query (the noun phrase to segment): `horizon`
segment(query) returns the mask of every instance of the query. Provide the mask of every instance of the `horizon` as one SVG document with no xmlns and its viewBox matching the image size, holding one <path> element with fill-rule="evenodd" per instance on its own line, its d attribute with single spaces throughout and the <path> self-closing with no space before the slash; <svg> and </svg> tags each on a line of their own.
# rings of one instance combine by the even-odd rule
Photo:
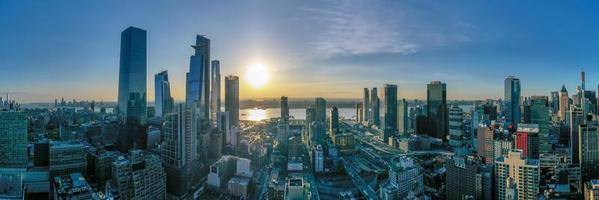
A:
<svg viewBox="0 0 599 200">
<path fill-rule="evenodd" d="M 399 99 L 426 99 L 426 83 L 437 79 L 447 84 L 448 99 L 463 100 L 499 99 L 502 95 L 504 77 L 513 75 L 521 79 L 523 96 L 541 95 L 548 96 L 551 91 L 557 91 L 564 85 L 573 92 L 578 84 L 578 74 L 581 69 L 586 70 L 589 89 L 596 90 L 599 82 L 598 58 L 593 54 L 599 51 L 598 25 L 597 2 L 580 2 L 564 5 L 554 2 L 545 2 L 542 10 L 536 4 L 508 1 L 459 5 L 441 2 L 401 1 L 367 1 L 237 2 L 227 6 L 212 2 L 183 4 L 151 2 L 141 5 L 131 2 L 110 5 L 93 1 L 64 3 L 34 2 L 7 2 L 0 10 L 0 25 L 13 28 L 0 31 L 0 40 L 4 45 L 0 50 L 0 66 L 3 71 L 11 71 L 0 78 L 0 94 L 8 93 L 20 102 L 49 102 L 59 98 L 83 100 L 117 101 L 120 34 L 129 25 L 147 30 L 147 90 L 148 102 L 154 99 L 153 76 L 164 69 L 169 72 L 173 97 L 181 102 L 184 98 L 185 88 L 184 77 L 189 68 L 189 57 L 193 52 L 191 46 L 195 35 L 204 35 L 211 40 L 212 60 L 221 60 L 221 75 L 235 74 L 240 77 L 240 99 L 268 99 L 286 96 L 297 98 L 360 98 L 363 87 L 379 87 L 386 83 L 398 84 Z M 263 65 L 268 80 L 257 88 L 246 80 L 249 68 L 257 64 Z M 223 13 L 230 10 L 238 10 L 238 17 L 229 17 Z M 195 12 L 194 8 L 202 8 L 207 12 Z M 158 8 L 159 12 L 146 11 Z"/>
</svg>

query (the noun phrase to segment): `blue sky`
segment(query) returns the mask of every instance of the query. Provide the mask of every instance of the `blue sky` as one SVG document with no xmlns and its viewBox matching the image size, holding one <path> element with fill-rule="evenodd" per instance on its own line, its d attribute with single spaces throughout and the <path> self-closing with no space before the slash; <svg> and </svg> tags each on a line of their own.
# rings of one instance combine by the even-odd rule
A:
<svg viewBox="0 0 599 200">
<path fill-rule="evenodd" d="M 207 35 L 212 41 L 212 58 L 221 60 L 221 75 L 238 74 L 241 80 L 241 98 L 269 98 L 284 95 L 292 97 L 325 97 L 358 98 L 363 87 L 376 87 L 386 83 L 398 83 L 400 98 L 426 98 L 425 84 L 432 80 L 441 80 L 448 84 L 449 99 L 477 99 L 501 97 L 504 76 L 515 75 L 521 78 L 523 95 L 549 95 L 549 91 L 558 90 L 563 83 L 571 92 L 578 83 L 578 74 L 581 68 L 587 72 L 587 87 L 596 91 L 599 81 L 599 1 L 593 1 L 389 1 L 377 0 L 279 1 L 273 0 L 251 1 L 113 1 L 0 1 L 0 93 L 10 92 L 21 102 L 46 102 L 58 98 L 115 101 L 117 93 L 120 32 L 130 25 L 148 30 L 148 95 L 153 100 L 153 75 L 161 70 L 168 70 L 175 98 L 182 99 L 184 92 L 184 78 L 192 51 L 191 45 L 195 34 Z M 256 89 L 243 83 L 246 67 L 255 62 L 263 63 L 269 68 L 271 79 L 266 88 Z"/>
</svg>

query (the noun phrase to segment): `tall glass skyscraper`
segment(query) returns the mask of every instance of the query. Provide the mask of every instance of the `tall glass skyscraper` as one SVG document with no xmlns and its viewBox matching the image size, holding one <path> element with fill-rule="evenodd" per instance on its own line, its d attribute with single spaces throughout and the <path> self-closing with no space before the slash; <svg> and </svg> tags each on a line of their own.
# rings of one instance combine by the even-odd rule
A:
<svg viewBox="0 0 599 200">
<path fill-rule="evenodd" d="M 215 123 L 217 120 L 217 115 L 219 111 L 220 113 L 221 103 L 221 91 L 220 82 L 221 78 L 220 69 L 220 61 L 216 60 L 213 60 L 211 64 L 211 82 L 212 80 L 211 87 L 211 97 L 210 95 L 211 101 L 210 107 L 211 114 L 211 118 Z"/>
<path fill-rule="evenodd" d="M 141 124 L 145 124 L 147 116 L 146 78 L 147 74 L 146 31 L 135 27 L 130 27 L 121 32 L 120 64 L 118 96 L 118 111 L 124 116 L 126 120 L 133 120 L 137 123 Z"/>
<path fill-rule="evenodd" d="M 549 142 L 549 127 L 550 119 L 548 97 L 546 96 L 532 96 L 530 99 L 531 104 L 530 121 L 533 124 L 537 124 L 539 127 L 539 154 L 550 154 L 552 150 L 551 144 Z"/>
<path fill-rule="evenodd" d="M 26 167 L 28 160 L 27 150 L 28 140 L 28 127 L 27 116 L 22 112 L 4 111 L 0 111 L 0 168 L 5 167 Z"/>
<path fill-rule="evenodd" d="M 520 101 L 521 95 L 520 84 L 520 80 L 514 76 L 507 76 L 504 82 L 504 100 L 503 113 L 505 117 L 508 124 L 512 124 L 517 129 L 517 124 L 520 123 L 520 116 L 521 118 L 520 109 Z"/>
<path fill-rule="evenodd" d="M 327 104 L 325 99 L 321 97 L 317 97 L 315 100 L 316 108 L 316 121 L 323 122 L 321 123 L 326 123 L 326 112 Z"/>
<path fill-rule="evenodd" d="M 375 126 L 380 127 L 380 101 L 378 95 L 377 88 L 375 87 L 373 88 L 372 88 L 370 93 L 371 97 L 370 99 L 371 107 L 370 105 L 371 112 L 370 117 L 372 118 L 372 122 Z"/>
<path fill-rule="evenodd" d="M 230 75 L 226 77 L 225 78 L 225 111 L 229 113 L 229 118 L 231 127 L 232 126 L 238 126 L 239 118 L 239 78 L 236 76 Z"/>
<path fill-rule="evenodd" d="M 196 35 L 196 44 L 191 46 L 195 49 L 194 55 L 190 56 L 190 67 L 186 79 L 186 106 L 193 106 L 196 101 L 200 108 L 200 112 L 202 117 L 209 119 L 210 76 L 209 72 L 210 62 L 210 40 L 202 35 Z"/>
<path fill-rule="evenodd" d="M 398 96 L 398 92 L 397 85 L 389 84 L 384 84 L 384 106 L 383 111 L 384 115 L 383 134 L 383 138 L 386 143 L 390 137 L 396 135 L 398 130 L 397 122 L 398 120 L 398 104 L 397 100 Z"/>
<path fill-rule="evenodd" d="M 163 71 L 154 75 L 155 80 L 155 106 L 156 116 L 163 117 L 167 114 L 171 113 L 173 108 L 173 104 L 174 102 L 171 96 L 170 91 L 170 83 L 168 77 L 168 71 Z"/>
<path fill-rule="evenodd" d="M 448 130 L 449 128 L 448 113 L 448 109 L 446 99 L 447 92 L 446 89 L 446 84 L 439 81 L 431 81 L 427 86 L 427 114 L 429 118 L 434 124 L 434 133 L 428 133 L 433 137 L 447 141 Z"/>
</svg>

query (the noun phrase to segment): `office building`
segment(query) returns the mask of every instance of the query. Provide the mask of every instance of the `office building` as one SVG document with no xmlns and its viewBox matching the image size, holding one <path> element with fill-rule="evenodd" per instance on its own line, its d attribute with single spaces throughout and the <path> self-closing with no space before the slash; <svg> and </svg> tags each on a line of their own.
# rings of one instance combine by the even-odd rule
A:
<svg viewBox="0 0 599 200">
<path fill-rule="evenodd" d="M 486 199 L 491 200 L 492 198 L 491 194 L 493 189 L 492 186 L 492 169 L 491 165 L 485 165 L 477 158 L 473 156 L 469 156 L 467 157 L 454 157 L 448 160 L 446 167 L 446 192 L 446 199 L 453 200 L 459 200 L 471 198 L 474 199 Z"/>
<path fill-rule="evenodd" d="M 186 75 L 186 98 L 185 102 L 188 107 L 193 106 L 199 107 L 200 115 L 203 119 L 209 119 L 210 91 L 210 73 L 209 75 L 210 67 L 210 40 L 202 35 L 196 35 L 196 44 L 191 46 L 194 48 L 194 54 L 190 58 L 190 64 L 189 71 Z"/>
<path fill-rule="evenodd" d="M 399 135 L 408 136 L 409 132 L 408 131 L 409 123 L 408 108 L 408 104 L 406 100 L 404 99 L 403 99 L 398 102 L 398 124 L 397 122 L 398 128 L 398 133 Z"/>
<path fill-rule="evenodd" d="M 335 106 L 333 106 L 331 110 L 331 116 L 329 124 L 329 133 L 330 137 L 334 139 L 335 137 L 335 135 L 340 134 L 339 121 L 339 112 L 337 107 Z"/>
<path fill-rule="evenodd" d="M 129 152 L 128 159 L 122 156 L 112 163 L 112 189 L 123 199 L 147 200 L 148 199 L 166 199 L 166 177 L 164 169 L 158 156 L 150 154 L 146 155 L 140 150 L 132 150 Z"/>
<path fill-rule="evenodd" d="M 431 81 L 427 86 L 427 116 L 432 120 L 433 124 L 429 124 L 434 127 L 434 132 L 429 133 L 430 136 L 447 141 L 448 130 L 449 126 L 448 121 L 448 109 L 446 100 L 447 92 L 446 88 L 446 84 L 439 81 Z"/>
<path fill-rule="evenodd" d="M 317 97 L 315 100 L 316 110 L 316 118 L 315 120 L 324 124 L 325 122 L 326 124 L 326 117 L 327 103 L 325 99 L 321 97 Z"/>
<path fill-rule="evenodd" d="M 176 107 L 175 112 L 166 115 L 163 127 L 163 139 L 162 156 L 162 160 L 165 166 L 181 169 L 190 161 L 189 159 L 190 157 L 186 155 L 190 149 L 186 147 L 186 143 L 184 139 L 186 138 L 186 133 L 185 118 L 185 114 L 186 110 L 187 110 L 183 104 L 178 104 Z"/>
<path fill-rule="evenodd" d="M 562 121 L 566 121 L 566 116 L 570 109 L 570 100 L 568 95 L 568 91 L 566 90 L 565 85 L 563 85 L 559 93 L 559 116 Z"/>
<path fill-rule="evenodd" d="M 230 75 L 225 77 L 225 112 L 229 112 L 229 116 L 230 126 L 234 126 L 238 128 L 239 124 L 239 78 L 236 76 Z"/>
<path fill-rule="evenodd" d="M 552 151 L 552 147 L 549 140 L 549 128 L 550 118 L 548 97 L 544 96 L 532 96 L 530 99 L 531 108 L 530 111 L 530 123 L 538 125 L 539 129 L 539 154 L 544 154 L 549 155 Z"/>
<path fill-rule="evenodd" d="M 378 96 L 377 88 L 375 87 L 376 88 L 372 88 L 370 94 L 371 94 L 370 101 L 371 105 L 370 108 L 371 112 L 370 116 L 372 119 L 372 124 L 378 127 L 380 127 L 380 100 Z"/>
<path fill-rule="evenodd" d="M 313 171 L 316 172 L 324 172 L 324 152 L 322 147 L 319 143 L 318 145 L 316 145 L 312 148 L 311 159 L 311 160 L 313 164 Z"/>
<path fill-rule="evenodd" d="M 560 99 L 559 92 L 557 91 L 552 91 L 551 93 L 550 106 L 550 110 L 552 114 L 557 114 L 559 113 L 560 103 Z"/>
<path fill-rule="evenodd" d="M 368 88 L 364 88 L 363 96 L 362 101 L 363 108 L 364 110 L 363 115 L 363 119 L 367 122 L 369 122 L 371 120 L 370 116 L 371 112 L 370 107 L 371 106 L 369 90 Z"/>
<path fill-rule="evenodd" d="M 521 150 L 524 157 L 534 159 L 539 159 L 539 134 L 540 128 L 539 130 L 539 125 L 535 124 L 519 124 L 516 134 L 516 143 L 515 148 Z"/>
<path fill-rule="evenodd" d="M 380 194 L 380 199 L 403 199 L 407 198 L 411 195 L 416 198 L 422 196 L 424 193 L 424 178 L 423 173 L 421 169 L 418 165 L 414 163 L 414 160 L 410 158 L 402 156 L 397 158 L 394 160 L 390 161 L 388 172 L 389 181 L 381 185 Z"/>
<path fill-rule="evenodd" d="M 83 176 L 79 173 L 73 173 L 67 176 L 58 176 L 50 179 L 53 181 L 51 185 L 52 189 L 52 199 L 57 200 L 85 199 L 99 199 L 98 193 L 95 193 L 93 189 Z"/>
<path fill-rule="evenodd" d="M 383 136 L 382 138 L 384 142 L 388 141 L 390 137 L 397 135 L 398 128 L 397 124 L 398 118 L 398 101 L 397 103 L 398 96 L 398 92 L 397 85 L 389 84 L 384 84 L 384 103 L 383 105 L 384 121 L 382 129 L 383 129 Z"/>
<path fill-rule="evenodd" d="M 288 97 L 284 96 L 282 96 L 280 101 L 280 105 L 281 115 L 280 117 L 282 122 L 288 122 L 289 120 L 289 110 Z"/>
<path fill-rule="evenodd" d="M 500 157 L 496 159 L 495 176 L 496 194 L 497 200 L 518 199 L 536 199 L 539 192 L 540 178 L 540 167 L 539 160 L 533 159 L 526 159 L 520 150 L 515 150 L 508 153 L 507 157 Z"/>
<path fill-rule="evenodd" d="M 457 106 L 453 105 L 449 110 L 449 145 L 453 147 L 460 147 L 464 145 L 463 136 L 464 138 L 464 128 L 463 117 L 464 113 L 462 109 Z"/>
<path fill-rule="evenodd" d="M 578 152 L 581 171 L 582 182 L 586 182 L 592 179 L 599 179 L 599 128 L 597 123 L 589 123 L 585 124 L 580 124 L 578 133 L 579 145 Z"/>
<path fill-rule="evenodd" d="M 360 102 L 358 103 L 357 103 L 355 108 L 356 114 L 355 112 L 356 120 L 359 123 L 363 122 L 363 110 L 362 106 L 363 107 L 361 102 Z"/>
<path fill-rule="evenodd" d="M 147 62 L 147 56 L 146 31 L 135 27 L 128 27 L 121 34 L 120 63 L 118 97 L 118 111 L 125 119 L 126 123 L 132 123 L 129 121 L 134 121 L 134 123 L 144 125 L 147 117 L 147 98 L 146 94 Z"/>
<path fill-rule="evenodd" d="M 224 155 L 217 161 L 210 166 L 210 170 L 207 179 L 206 185 L 217 190 L 222 191 L 226 190 L 228 185 L 229 180 L 234 177 L 244 177 L 248 178 L 252 177 L 252 173 L 250 170 L 250 165 L 251 161 L 249 159 L 237 157 L 236 156 Z"/>
<path fill-rule="evenodd" d="M 28 162 L 27 148 L 28 142 L 28 122 L 26 114 L 22 112 L 6 111 L 0 111 L 0 153 L 0 167 L 25 167 Z"/>
<path fill-rule="evenodd" d="M 231 131 L 231 129 L 229 119 L 229 113 L 227 112 L 220 112 L 218 113 L 217 124 L 217 129 L 221 131 L 224 135 L 224 143 L 225 145 L 231 143 L 229 135 Z"/>
<path fill-rule="evenodd" d="M 516 129 L 519 122 L 520 124 L 521 117 L 520 99 L 521 97 L 520 92 L 521 94 L 520 87 L 520 80 L 514 76 L 507 76 L 504 82 L 504 96 L 503 115 L 505 116 L 507 123 L 513 125 Z"/>
<path fill-rule="evenodd" d="M 578 107 L 573 106 L 568 114 L 569 118 L 568 124 L 570 128 L 570 135 L 569 139 L 570 143 L 570 151 L 573 164 L 574 163 L 578 163 L 580 162 L 579 157 L 580 159 L 579 151 L 580 147 L 579 144 L 580 140 L 579 129 L 579 125 L 584 124 L 584 118 L 582 109 Z"/>
<path fill-rule="evenodd" d="M 288 200 L 305 200 L 305 193 L 304 182 L 302 178 L 300 177 L 294 177 L 289 179 L 286 185 L 285 190 L 285 199 Z"/>
<path fill-rule="evenodd" d="M 85 176 L 87 173 L 87 156 L 82 143 L 73 141 L 69 142 L 57 141 L 50 141 L 49 146 L 49 174 L 51 178 L 58 176 L 67 176 L 73 173 L 80 173 Z"/>
<path fill-rule="evenodd" d="M 210 112 L 211 114 L 210 119 L 212 119 L 212 121 L 216 122 L 217 116 L 220 111 L 221 113 L 221 82 L 220 65 L 220 61 L 218 60 L 213 60 L 211 63 L 211 83 L 210 108 Z"/>
<path fill-rule="evenodd" d="M 163 71 L 154 75 L 155 80 L 155 102 L 154 109 L 155 107 L 156 116 L 163 117 L 167 114 L 171 113 L 174 105 L 174 100 L 171 96 L 170 91 L 170 83 L 168 77 L 168 71 Z"/>
<path fill-rule="evenodd" d="M 491 164 L 495 160 L 493 143 L 494 137 L 495 127 L 496 126 L 492 125 L 488 127 L 486 126 L 482 126 L 478 127 L 477 132 L 477 155 L 482 157 L 484 162 L 487 164 Z"/>
</svg>

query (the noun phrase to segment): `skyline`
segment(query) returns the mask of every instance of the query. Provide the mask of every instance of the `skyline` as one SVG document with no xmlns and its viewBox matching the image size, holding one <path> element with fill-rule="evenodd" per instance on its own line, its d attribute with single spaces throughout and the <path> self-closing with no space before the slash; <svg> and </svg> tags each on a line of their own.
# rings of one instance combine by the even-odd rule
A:
<svg viewBox="0 0 599 200">
<path fill-rule="evenodd" d="M 446 83 L 448 99 L 475 99 L 500 98 L 505 76 L 514 75 L 521 80 L 523 96 L 541 95 L 548 96 L 550 91 L 558 91 L 563 83 L 569 91 L 575 91 L 581 68 L 587 72 L 587 88 L 595 91 L 599 82 L 598 58 L 594 56 L 599 50 L 598 28 L 592 25 L 599 23 L 599 14 L 591 12 L 599 7 L 598 2 L 578 2 L 567 5 L 547 1 L 542 10 L 533 3 L 495 2 L 482 4 L 477 2 L 459 6 L 442 2 L 336 1 L 278 2 L 274 1 L 252 2 L 240 2 L 225 6 L 212 2 L 188 2 L 189 6 L 162 4 L 156 1 L 141 5 L 130 2 L 109 5 L 96 2 L 66 2 L 55 4 L 43 2 L 7 2 L 0 10 L 0 25 L 13 28 L 0 31 L 0 42 L 6 45 L 0 49 L 0 69 L 7 72 L 0 76 L 0 91 L 3 95 L 8 92 L 21 102 L 50 102 L 57 98 L 116 102 L 117 98 L 119 59 L 120 32 L 131 25 L 147 31 L 148 58 L 147 89 L 148 101 L 154 101 L 153 75 L 163 70 L 169 70 L 172 94 L 176 101 L 183 101 L 185 91 L 185 77 L 196 34 L 205 35 L 211 40 L 212 53 L 211 59 L 221 61 L 221 75 L 235 75 L 240 77 L 240 98 L 307 98 L 318 96 L 329 98 L 360 98 L 362 88 L 381 87 L 386 83 L 397 84 L 399 99 L 426 98 L 426 84 L 436 79 Z M 266 64 L 271 75 L 264 88 L 255 88 L 244 80 L 246 68 L 257 62 Z M 231 18 L 226 11 L 237 10 L 237 16 Z M 207 12 L 195 12 L 194 8 L 202 8 Z"/>
</svg>

